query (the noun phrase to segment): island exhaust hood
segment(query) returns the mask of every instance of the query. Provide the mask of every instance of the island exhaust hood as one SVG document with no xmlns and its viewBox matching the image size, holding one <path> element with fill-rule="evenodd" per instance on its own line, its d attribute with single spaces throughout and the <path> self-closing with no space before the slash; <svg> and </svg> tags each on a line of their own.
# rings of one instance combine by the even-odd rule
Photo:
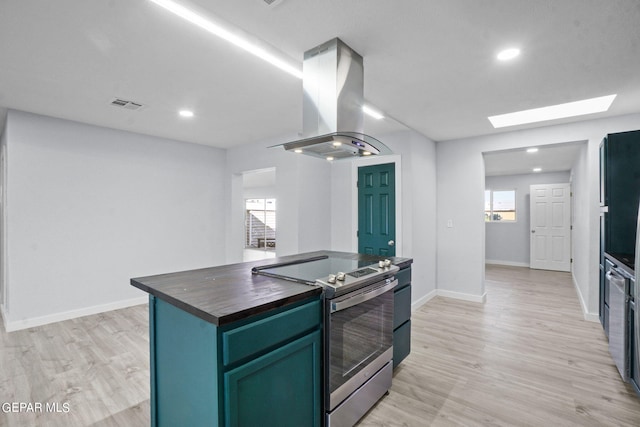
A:
<svg viewBox="0 0 640 427">
<path fill-rule="evenodd" d="M 364 134 L 363 92 L 364 82 L 363 58 L 356 52 L 339 39 L 335 38 L 305 52 L 303 66 L 303 128 L 302 139 L 282 144 L 285 150 L 331 160 L 392 153 L 381 141 Z"/>
</svg>

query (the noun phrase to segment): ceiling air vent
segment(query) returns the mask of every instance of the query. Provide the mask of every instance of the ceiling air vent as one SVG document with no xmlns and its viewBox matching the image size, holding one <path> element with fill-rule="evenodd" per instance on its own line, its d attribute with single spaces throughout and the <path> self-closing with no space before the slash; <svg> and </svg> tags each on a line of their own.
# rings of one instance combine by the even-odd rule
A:
<svg viewBox="0 0 640 427">
<path fill-rule="evenodd" d="M 122 108 L 135 111 L 141 109 L 145 105 L 131 101 L 125 100 L 120 98 L 116 98 L 111 101 L 111 105 Z"/>
<path fill-rule="evenodd" d="M 262 3 L 267 6 L 272 7 L 276 6 L 282 2 L 284 0 L 261 0 Z"/>
</svg>

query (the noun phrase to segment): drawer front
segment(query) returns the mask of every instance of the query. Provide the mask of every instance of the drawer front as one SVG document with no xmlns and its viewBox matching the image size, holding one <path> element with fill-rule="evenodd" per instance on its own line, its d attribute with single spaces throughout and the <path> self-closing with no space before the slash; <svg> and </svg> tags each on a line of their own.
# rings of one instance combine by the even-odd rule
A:
<svg viewBox="0 0 640 427">
<path fill-rule="evenodd" d="M 393 366 L 394 368 L 400 363 L 408 356 L 410 352 L 411 342 L 410 331 L 411 333 L 411 321 L 409 320 L 404 324 L 394 331 L 393 356 Z"/>
<path fill-rule="evenodd" d="M 311 302 L 246 325 L 222 333 L 223 361 L 225 366 L 241 360 L 267 349 L 278 346 L 291 339 L 311 330 L 320 328 L 322 321 L 322 307 L 319 299 Z"/>
<path fill-rule="evenodd" d="M 411 284 L 403 288 L 398 290 L 394 292 L 394 320 L 393 325 L 394 329 L 410 319 L 411 315 Z"/>
<path fill-rule="evenodd" d="M 406 285 L 411 283 L 411 267 L 408 268 L 404 269 L 403 269 L 398 272 L 395 276 L 398 281 L 398 283 L 397 288 L 401 288 Z"/>
</svg>

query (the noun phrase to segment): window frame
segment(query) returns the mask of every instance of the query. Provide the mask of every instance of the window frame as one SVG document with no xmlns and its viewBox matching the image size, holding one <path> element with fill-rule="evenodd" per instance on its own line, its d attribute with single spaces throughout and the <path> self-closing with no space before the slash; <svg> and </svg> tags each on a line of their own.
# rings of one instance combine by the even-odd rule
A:
<svg viewBox="0 0 640 427">
<path fill-rule="evenodd" d="M 267 251 L 275 251 L 277 243 L 277 221 L 275 218 L 277 214 L 277 199 L 274 197 L 246 197 L 244 200 L 244 212 L 245 216 L 244 225 L 244 249 Z M 249 220 L 248 218 L 252 212 L 263 212 L 265 216 L 264 227 L 264 233 L 263 237 L 265 240 L 265 247 L 256 246 L 258 247 L 250 246 L 250 232 L 247 227 Z M 248 209 L 247 206 L 249 201 L 263 201 L 262 209 Z M 267 212 L 273 212 L 274 217 L 272 229 L 267 223 Z M 267 236 L 267 228 L 271 228 L 273 234 L 273 238 Z M 267 209 L 267 205 L 271 200 L 273 204 L 273 209 Z M 270 240 L 273 244 L 272 245 L 268 244 Z"/>
<path fill-rule="evenodd" d="M 485 188 L 485 207 L 484 211 L 485 217 L 485 223 L 511 223 L 509 224 L 517 223 L 519 215 L 518 216 L 517 188 L 501 188 L 495 189 Z M 494 192 L 513 192 L 513 209 L 514 219 L 503 219 L 497 220 L 493 219 L 494 215 L 496 212 L 494 209 Z M 487 192 L 489 192 L 489 217 L 487 217 L 487 211 L 486 207 L 487 199 Z M 497 211 L 500 212 L 506 212 L 504 211 Z"/>
</svg>

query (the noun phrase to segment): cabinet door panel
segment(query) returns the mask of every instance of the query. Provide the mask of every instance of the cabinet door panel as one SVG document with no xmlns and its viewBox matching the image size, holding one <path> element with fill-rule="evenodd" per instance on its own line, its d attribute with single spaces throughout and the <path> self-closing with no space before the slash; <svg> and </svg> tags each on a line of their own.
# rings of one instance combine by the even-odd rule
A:
<svg viewBox="0 0 640 427">
<path fill-rule="evenodd" d="M 407 286 L 394 292 L 394 323 L 393 325 L 394 329 L 398 327 L 405 322 L 410 319 L 411 315 L 411 285 Z"/>
<path fill-rule="evenodd" d="M 319 426 L 321 418 L 320 398 L 321 394 L 321 332 L 316 331 L 224 374 L 226 424 L 230 426 L 276 426 L 280 427 L 291 426 Z"/>
</svg>

